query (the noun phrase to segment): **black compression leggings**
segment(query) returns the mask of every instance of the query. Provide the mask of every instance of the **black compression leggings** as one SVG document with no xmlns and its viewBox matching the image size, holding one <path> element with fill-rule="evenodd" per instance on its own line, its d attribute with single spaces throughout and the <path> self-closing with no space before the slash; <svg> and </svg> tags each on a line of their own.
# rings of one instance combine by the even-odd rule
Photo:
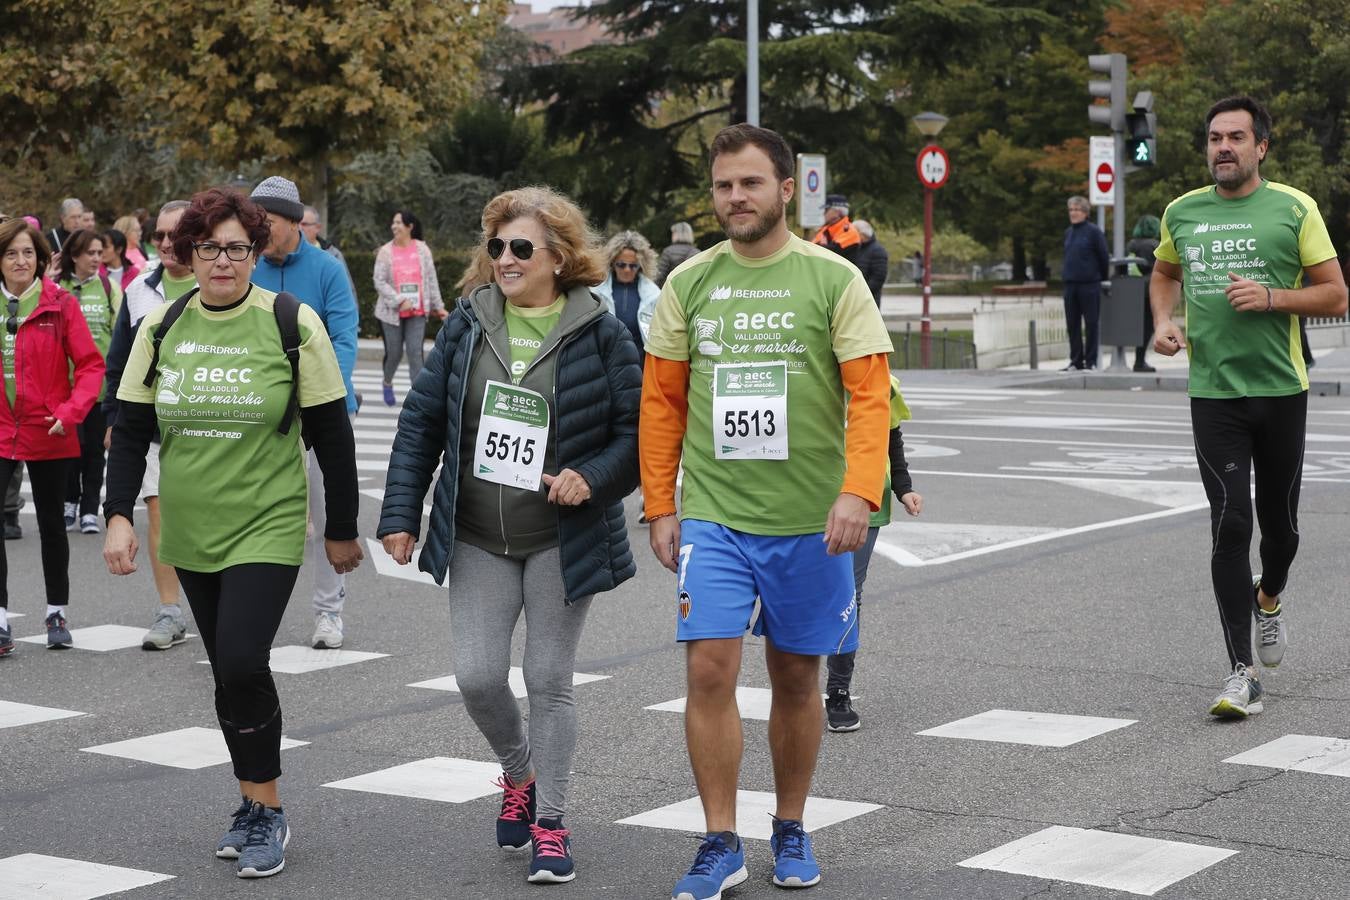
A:
<svg viewBox="0 0 1350 900">
<path fill-rule="evenodd" d="M 262 784 L 279 777 L 282 723 L 279 699 L 269 666 L 270 649 L 298 575 L 298 567 L 275 564 L 252 563 L 233 566 L 212 574 L 176 569 L 207 652 L 215 682 L 215 706 L 237 779 Z"/>
<path fill-rule="evenodd" d="M 1212 538 L 1211 574 L 1230 662 L 1252 666 L 1251 631 L 1254 601 L 1250 553 L 1253 526 L 1249 484 L 1254 469 L 1256 519 L 1261 531 L 1260 554 L 1262 589 L 1271 597 L 1283 592 L 1299 543 L 1297 513 L 1302 473 L 1307 407 L 1307 392 L 1285 397 L 1222 399 L 1191 398 L 1192 422 L 1199 468 L 1211 509 Z"/>
<path fill-rule="evenodd" d="M 47 604 L 57 606 L 67 606 L 69 594 L 69 545 L 64 525 L 62 505 L 66 490 L 68 465 L 73 464 L 73 459 L 26 461 L 39 530 L 41 557 Z M 7 578 L 8 574 L 7 558 L 4 547 L 0 544 L 0 608 L 8 608 Z M 20 463 L 13 460 L 0 458 L 0 485 L 7 485 Z"/>
</svg>

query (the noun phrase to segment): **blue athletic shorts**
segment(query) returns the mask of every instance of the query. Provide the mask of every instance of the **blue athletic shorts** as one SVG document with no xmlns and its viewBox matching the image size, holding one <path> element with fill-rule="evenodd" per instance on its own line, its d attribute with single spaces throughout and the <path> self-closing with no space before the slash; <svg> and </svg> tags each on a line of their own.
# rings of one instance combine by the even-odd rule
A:
<svg viewBox="0 0 1350 900">
<path fill-rule="evenodd" d="M 858 647 L 858 618 L 855 598 L 852 554 L 828 555 L 822 533 L 793 536 L 756 536 L 703 520 L 685 519 L 681 524 L 677 589 L 677 641 L 741 637 L 752 625 L 754 634 L 767 637 L 779 650 L 804 655 L 825 655 L 851 652 Z M 759 616 L 754 618 L 756 596 L 760 601 Z"/>
</svg>

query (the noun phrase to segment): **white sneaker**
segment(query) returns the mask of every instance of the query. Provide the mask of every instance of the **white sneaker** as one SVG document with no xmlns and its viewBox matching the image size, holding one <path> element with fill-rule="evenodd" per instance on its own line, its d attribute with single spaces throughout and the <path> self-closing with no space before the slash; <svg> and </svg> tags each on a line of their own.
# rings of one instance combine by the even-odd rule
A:
<svg viewBox="0 0 1350 900">
<path fill-rule="evenodd" d="M 321 613 L 316 616 L 316 626 L 310 643 L 314 649 L 337 649 L 343 646 L 343 625 L 341 617 L 335 613 Z"/>
<path fill-rule="evenodd" d="M 78 518 L 78 503 L 66 502 L 64 505 L 64 523 L 66 532 L 73 532 L 77 526 Z"/>
<path fill-rule="evenodd" d="M 96 514 L 86 514 L 80 517 L 80 532 L 84 534 L 96 534 L 100 533 L 100 528 Z"/>
</svg>

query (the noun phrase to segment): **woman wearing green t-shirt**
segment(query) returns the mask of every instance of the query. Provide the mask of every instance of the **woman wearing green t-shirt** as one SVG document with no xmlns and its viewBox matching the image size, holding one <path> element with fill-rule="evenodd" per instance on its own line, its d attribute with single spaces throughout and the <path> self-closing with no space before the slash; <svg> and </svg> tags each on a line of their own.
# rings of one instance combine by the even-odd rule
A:
<svg viewBox="0 0 1350 900">
<path fill-rule="evenodd" d="M 81 229 L 68 236 L 61 259 L 58 284 L 77 299 L 101 356 L 106 360 L 114 323 L 122 300 L 121 287 L 99 272 L 104 250 L 103 238 L 96 231 Z M 68 471 L 64 521 L 67 532 L 78 526 L 83 534 L 96 534 L 100 531 L 97 515 L 104 479 L 105 452 L 103 442 L 106 421 L 102 408 L 106 379 L 96 403 L 78 428 L 81 457 L 72 463 Z"/>
<path fill-rule="evenodd" d="M 293 308 L 281 298 L 250 283 L 258 252 L 269 236 L 266 214 L 250 200 L 215 188 L 195 196 L 173 232 L 174 257 L 190 260 L 200 292 L 154 309 L 142 319 L 118 392 L 120 407 L 109 460 L 105 558 L 113 575 L 134 572 L 137 543 L 130 519 L 156 424 L 163 436 L 160 452 L 161 560 L 175 567 L 204 642 L 215 681 L 215 706 L 243 799 L 215 853 L 221 858 L 238 858 L 239 877 L 263 877 L 281 871 L 290 834 L 278 796 L 282 723 L 278 694 L 269 669 L 269 651 L 303 560 L 306 537 L 307 489 L 301 419 L 323 474 L 327 515 L 325 550 L 329 561 L 340 574 L 355 569 L 363 555 L 356 538 L 357 488 L 353 435 L 346 411 L 344 382 L 323 324 L 309 306 L 298 305 L 298 386 L 282 344 L 281 309 Z"/>
<path fill-rule="evenodd" d="M 501 762 L 503 800 L 495 838 L 505 850 L 533 849 L 530 882 L 567 882 L 575 877 L 569 832 L 563 825 L 568 777 L 577 734 L 572 675 L 582 629 L 593 595 L 613 588 L 635 574 L 621 502 L 638 485 L 636 432 L 642 375 L 635 340 L 591 289 L 606 272 L 583 214 L 572 202 L 548 189 L 531 188 L 499 194 L 484 210 L 480 263 L 489 261 L 493 280 L 470 291 L 449 316 L 422 373 L 405 400 L 391 457 L 378 535 L 397 564 L 408 564 L 421 527 L 422 502 L 438 463 L 443 462 L 420 566 L 440 581 L 448 574 L 453 668 L 467 710 Z M 508 682 L 512 634 L 523 611 L 527 632 L 522 668 L 530 705 L 528 732 Z"/>
</svg>

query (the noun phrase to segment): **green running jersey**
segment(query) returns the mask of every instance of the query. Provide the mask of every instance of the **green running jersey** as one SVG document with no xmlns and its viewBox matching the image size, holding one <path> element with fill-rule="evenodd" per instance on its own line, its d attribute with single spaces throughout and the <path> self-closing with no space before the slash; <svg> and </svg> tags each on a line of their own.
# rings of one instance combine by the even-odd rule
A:
<svg viewBox="0 0 1350 900">
<path fill-rule="evenodd" d="M 751 259 L 738 255 L 727 240 L 687 260 L 668 279 L 657 302 L 645 351 L 655 356 L 690 363 L 687 424 L 682 450 L 682 517 L 711 521 L 751 535 L 780 536 L 820 533 L 844 480 L 846 399 L 838 366 L 843 362 L 894 349 L 875 303 L 858 269 L 834 252 L 791 235 L 785 246 L 767 258 Z"/>
<path fill-rule="evenodd" d="M 1302 355 L 1297 314 L 1238 312 L 1232 308 L 1225 293 L 1231 273 L 1277 289 L 1298 289 L 1305 269 L 1335 257 L 1334 249 L 1314 199 L 1286 185 L 1265 181 L 1253 194 L 1237 199 L 1220 198 L 1213 186 L 1194 190 L 1174 200 L 1163 213 L 1161 240 L 1154 257 L 1181 266 L 1185 301 L 1190 396 L 1202 398 L 1268 397 L 1294 395 L 1308 389 L 1307 367 Z"/>
<path fill-rule="evenodd" d="M 504 305 L 504 315 L 511 357 L 511 377 L 513 382 L 518 384 L 538 355 L 544 341 L 559 322 L 566 300 L 566 296 L 559 296 L 551 305 L 540 308 L 517 307 L 508 300 Z"/>
<path fill-rule="evenodd" d="M 143 384 L 151 363 L 153 332 L 171 305 L 163 304 L 146 314 L 140 324 L 117 395 L 121 401 L 154 404 L 162 436 L 160 496 L 163 523 L 160 556 L 165 563 L 198 572 L 215 572 L 240 563 L 302 564 L 307 522 L 307 476 L 298 420 L 286 437 L 277 432 L 291 394 L 291 369 L 283 351 L 273 308 L 275 294 L 253 285 L 241 306 L 218 312 L 202 307 L 199 296 L 193 297 L 160 345 L 159 376 L 151 388 Z M 304 303 L 299 308 L 300 356 L 299 405 L 308 408 L 345 397 L 345 386 L 330 340 L 316 312 Z"/>
</svg>

